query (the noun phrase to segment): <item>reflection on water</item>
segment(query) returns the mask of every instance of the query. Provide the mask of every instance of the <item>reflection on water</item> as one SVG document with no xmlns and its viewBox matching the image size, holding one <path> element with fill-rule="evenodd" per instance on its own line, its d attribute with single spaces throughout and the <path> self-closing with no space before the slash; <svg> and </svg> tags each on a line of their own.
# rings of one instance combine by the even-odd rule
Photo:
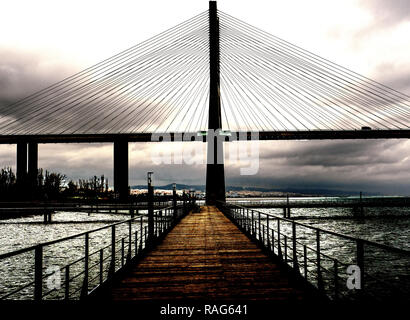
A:
<svg viewBox="0 0 410 320">
<path fill-rule="evenodd" d="M 43 224 L 43 216 L 40 215 L 0 220 L 0 254 L 31 246 L 36 244 L 53 240 L 65 237 L 90 230 L 112 223 L 130 218 L 129 215 L 101 213 L 99 214 L 95 213 L 89 214 L 82 212 L 60 212 L 53 214 L 52 224 Z M 143 210 L 140 210 L 141 215 L 147 212 Z"/>
<path fill-rule="evenodd" d="M 362 218 L 355 218 L 351 208 L 293 208 L 291 211 L 291 217 L 296 219 L 299 222 L 315 226 L 319 228 L 348 235 L 392 246 L 403 249 L 410 250 L 410 208 L 365 208 L 365 216 Z M 278 216 L 282 216 L 284 210 L 280 209 L 258 209 L 259 211 L 269 213 Z"/>
<path fill-rule="evenodd" d="M 327 208 L 313 209 L 300 208 L 292 210 L 291 215 L 297 222 L 322 229 L 406 250 L 410 250 L 410 210 L 406 208 L 369 208 L 365 210 L 365 217 L 355 218 L 350 208 Z M 398 287 L 404 291 L 410 291 L 410 259 L 409 255 L 398 253 L 365 243 L 364 250 L 365 281 L 367 292 L 380 297 L 384 295 L 388 298 L 390 288 Z M 334 278 L 335 258 L 340 262 L 337 268 L 340 277 L 339 286 L 346 291 L 347 266 L 357 264 L 357 242 L 339 237 L 325 232 L 320 232 L 320 237 L 322 276 L 325 280 L 325 290 L 331 295 L 334 288 Z M 311 283 L 317 284 L 316 243 L 316 234 L 314 230 L 297 225 L 297 247 L 298 263 L 303 265 L 303 245 L 308 247 L 307 253 L 308 277 Z M 292 238 L 292 222 L 281 221 L 281 231 L 288 239 L 288 255 L 292 258 L 292 246 L 290 242 Z M 259 211 L 279 216 L 283 214 L 283 209 L 260 209 Z M 277 220 L 269 222 L 271 228 L 277 231 Z M 284 241 L 283 236 L 281 240 L 283 251 Z"/>
<path fill-rule="evenodd" d="M 305 208 L 292 209 L 291 215 L 299 222 L 332 231 L 404 249 L 410 250 L 409 236 L 410 232 L 410 208 L 366 208 L 365 218 L 354 218 L 351 208 Z M 8 252 L 98 228 L 116 221 L 128 219 L 130 216 L 114 214 L 93 214 L 69 212 L 61 212 L 53 215 L 53 224 L 43 224 L 43 216 L 34 216 L 0 220 L 0 254 Z M 0 260 L 0 295 L 23 284 L 33 281 L 34 251 L 11 258 Z M 51 266 L 61 267 L 84 256 L 84 238 L 78 238 L 46 247 L 44 251 L 44 270 Z M 374 269 L 376 274 L 382 269 L 389 273 L 389 268 L 393 268 L 400 273 L 398 278 L 401 282 L 403 277 L 410 277 L 408 261 L 396 263 L 399 258 L 376 251 L 372 252 L 373 248 L 366 248 L 366 263 L 368 270 Z M 352 243 L 333 236 L 323 234 L 321 240 L 322 249 L 325 254 L 339 259 L 349 264 L 354 262 L 356 248 Z M 110 229 L 94 233 L 90 238 L 90 253 L 110 244 L 111 238 Z M 298 241 L 311 247 L 315 246 L 315 235 L 313 231 L 302 227 L 298 227 Z M 116 230 L 118 238 L 127 236 L 128 228 L 126 224 Z M 282 216 L 283 209 L 260 209 L 259 211 L 270 213 L 277 216 Z M 14 298 L 22 298 L 32 299 L 33 287 L 26 289 L 23 295 Z M 284 223 L 281 231 L 291 237 L 291 226 Z M 138 222 L 132 225 L 132 232 L 139 232 L 141 226 Z M 82 269 L 82 263 L 73 266 L 72 275 Z M 91 259 L 90 265 L 97 261 L 98 255 L 94 255 Z M 315 256 L 313 251 L 308 253 L 308 258 L 314 260 Z M 326 266 L 332 268 L 333 261 L 329 260 Z M 298 255 L 303 251 L 303 247 L 298 246 Z M 81 287 L 81 278 L 79 278 L 77 287 Z M 276 228 L 271 220 L 270 228 Z M 103 253 L 109 255 L 108 247 Z"/>
<path fill-rule="evenodd" d="M 37 244 L 59 239 L 84 232 L 102 227 L 118 221 L 129 219 L 129 216 L 120 214 L 93 214 L 69 212 L 60 212 L 53 215 L 53 223 L 44 225 L 42 216 L 34 216 L 12 219 L 0 220 L 0 254 L 32 246 Z M 6 258 L 0 261 L 0 297 L 14 289 L 32 282 L 34 278 L 34 250 L 14 257 Z M 43 273 L 48 275 L 51 267 L 59 269 L 84 257 L 85 237 L 81 236 L 73 239 L 46 246 L 43 250 Z M 107 258 L 111 253 L 110 249 L 111 239 L 111 230 L 109 228 L 97 232 L 91 233 L 89 238 L 90 266 L 96 265 L 90 272 L 90 277 L 95 283 L 99 279 L 94 279 L 99 273 L 98 264 L 100 249 L 104 247 L 103 254 Z M 33 299 L 33 285 L 11 297 L 13 299 Z M 130 231 L 127 224 L 116 225 L 116 240 L 127 237 Z M 70 291 L 75 298 L 79 295 L 78 288 L 81 288 L 83 277 L 79 276 L 73 280 Z M 70 266 L 70 277 L 77 275 L 83 271 L 84 259 Z M 140 222 L 134 222 L 132 226 L 132 234 L 135 239 L 135 232 L 140 232 L 141 228 Z M 110 259 L 106 259 L 104 263 L 104 272 L 108 271 Z M 60 295 L 52 294 L 47 298 L 64 298 Z M 45 279 L 43 291 L 48 292 L 47 284 Z M 64 275 L 62 271 L 60 280 L 64 282 Z M 130 247 L 127 242 L 126 251 Z M 141 214 L 147 213 L 141 210 Z M 118 259 L 117 264 L 122 263 Z M 144 220 L 143 226 L 147 225 Z"/>
</svg>

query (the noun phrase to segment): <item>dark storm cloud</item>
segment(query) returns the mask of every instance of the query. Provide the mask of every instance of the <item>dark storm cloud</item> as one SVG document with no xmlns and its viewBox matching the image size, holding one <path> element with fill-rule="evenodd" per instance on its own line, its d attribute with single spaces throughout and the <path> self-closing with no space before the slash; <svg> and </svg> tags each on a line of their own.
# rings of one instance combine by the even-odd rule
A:
<svg viewBox="0 0 410 320">
<path fill-rule="evenodd" d="M 46 57 L 39 54 L 32 53 L 0 47 L 0 105 L 5 105 L 23 98 L 59 80 L 68 75 L 68 68 L 53 64 L 52 62 L 48 61 Z"/>
<path fill-rule="evenodd" d="M 290 166 L 310 165 L 314 166 L 331 167 L 362 165 L 368 165 L 376 163 L 394 163 L 399 160 L 392 151 L 396 145 L 400 143 L 399 141 L 367 140 L 363 141 L 357 140 L 353 141 L 335 141 L 331 142 L 327 141 L 295 142 L 295 148 L 290 149 L 278 150 L 270 148 L 261 155 L 261 159 L 278 159 Z"/>
<path fill-rule="evenodd" d="M 134 97 L 135 86 L 122 89 L 122 83 L 117 81 L 116 88 L 113 84 L 108 91 L 106 77 L 96 79 L 82 76 L 80 83 L 86 84 L 67 93 L 65 92 L 72 88 L 65 84 L 56 91 L 47 92 L 42 99 L 25 104 L 10 105 L 75 73 L 74 68 L 69 66 L 61 67 L 56 63 L 50 62 L 46 55 L 25 53 L 21 51 L 0 48 L 0 116 L 5 116 L 0 123 L 8 125 L 4 133 L 24 133 L 30 130 L 46 130 L 41 133 L 82 133 L 86 132 L 103 133 L 109 128 L 117 132 L 123 132 L 139 130 L 165 130 L 164 124 L 176 115 L 170 112 L 170 106 L 174 101 L 165 99 L 158 93 L 152 96 L 145 97 L 143 91 L 140 96 Z M 122 93 L 116 96 L 112 94 L 117 90 Z M 117 76 L 122 81 L 124 76 L 122 74 Z M 149 124 L 145 126 L 140 126 L 141 122 Z M 166 110 L 160 113 L 156 110 Z"/>
<path fill-rule="evenodd" d="M 260 144 L 260 170 L 256 176 L 240 176 L 238 166 L 226 166 L 227 185 L 250 186 L 258 186 L 284 188 L 288 187 L 313 189 L 318 188 L 326 189 L 376 191 L 405 194 L 410 194 L 410 143 L 400 140 L 356 141 L 270 142 Z M 21 98 L 71 74 L 68 68 L 62 68 L 46 63 L 45 57 L 0 48 L 0 107 Z M 66 144 L 55 145 L 40 145 L 39 154 L 39 165 L 45 169 L 64 173 L 71 179 L 86 178 L 104 173 L 112 185 L 112 145 Z M 146 184 L 146 171 L 154 171 L 154 185 L 167 184 L 173 182 L 193 184 L 205 184 L 205 165 L 154 165 L 151 160 L 151 144 L 130 144 L 130 184 Z M 408 1 L 363 1 L 362 5 L 378 17 L 372 28 L 391 27 L 408 19 Z M 389 64 L 384 63 L 376 70 L 377 78 L 396 89 L 410 93 L 410 83 L 409 70 L 393 63 Z M 6 149 L 0 145 L 0 167 L 15 164 L 15 147 Z M 162 119 L 157 118 L 155 124 Z M 370 28 L 367 32 L 373 32 Z"/>
<path fill-rule="evenodd" d="M 226 168 L 227 178 L 227 184 L 239 186 L 255 186 L 284 189 L 289 188 L 310 190 L 315 189 L 328 189 L 349 191 L 354 190 L 400 194 L 410 194 L 410 144 L 405 140 L 367 140 L 363 141 L 347 140 L 345 141 L 274 141 L 261 143 L 260 150 L 260 169 L 256 176 L 240 176 L 237 167 L 230 167 Z"/>
</svg>

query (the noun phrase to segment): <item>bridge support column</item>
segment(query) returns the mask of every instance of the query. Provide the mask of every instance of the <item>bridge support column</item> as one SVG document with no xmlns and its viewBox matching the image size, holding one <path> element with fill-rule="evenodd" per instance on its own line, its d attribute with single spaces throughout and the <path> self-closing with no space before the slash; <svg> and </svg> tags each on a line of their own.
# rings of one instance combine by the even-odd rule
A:
<svg viewBox="0 0 410 320">
<path fill-rule="evenodd" d="M 19 187 L 20 191 L 24 191 L 27 178 L 27 143 L 25 142 L 18 142 L 17 145 L 17 160 L 16 173 L 17 183 Z"/>
<path fill-rule="evenodd" d="M 117 197 L 120 201 L 127 201 L 129 193 L 128 186 L 128 140 L 115 140 L 114 143 L 114 190 Z"/>
<path fill-rule="evenodd" d="M 219 22 L 216 1 L 209 1 L 209 41 L 210 47 L 209 51 L 210 59 L 210 87 L 209 110 L 209 117 L 207 141 L 208 145 L 206 181 L 206 204 L 215 204 L 216 201 L 225 201 L 225 184 L 223 150 L 223 141 L 211 133 L 217 133 L 222 128 L 220 94 L 220 60 L 219 31 Z"/>
<path fill-rule="evenodd" d="M 38 144 L 34 142 L 30 142 L 28 145 L 28 179 L 29 183 L 30 191 L 33 197 L 35 194 L 35 190 L 37 186 L 38 166 Z"/>
</svg>

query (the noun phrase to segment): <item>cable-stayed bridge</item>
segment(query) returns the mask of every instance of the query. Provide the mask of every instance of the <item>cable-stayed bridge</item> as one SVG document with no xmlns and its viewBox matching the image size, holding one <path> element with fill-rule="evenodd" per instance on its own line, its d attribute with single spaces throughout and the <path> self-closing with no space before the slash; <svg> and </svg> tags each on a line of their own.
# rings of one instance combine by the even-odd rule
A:
<svg viewBox="0 0 410 320">
<path fill-rule="evenodd" d="M 81 140 L 81 136 L 85 136 L 111 140 L 110 135 L 127 135 L 134 136 L 155 132 L 196 132 L 208 129 L 208 112 L 210 96 L 209 33 L 208 10 L 183 23 L 22 100 L 1 109 L 0 132 L 2 141 L 11 141 L 13 137 L 37 138 L 44 142 L 72 137 Z M 344 68 L 243 22 L 218 10 L 219 30 L 219 58 L 220 92 L 222 129 L 236 131 L 283 132 L 318 131 L 357 131 L 366 126 L 376 131 L 391 130 L 409 131 L 410 97 Z"/>
<path fill-rule="evenodd" d="M 257 132 L 260 140 L 295 139 L 356 139 L 379 138 L 410 138 L 410 97 L 404 94 L 365 77 L 259 29 L 218 10 L 212 1 L 210 9 L 168 30 L 97 64 L 10 105 L 0 108 L 0 143 L 17 143 L 17 178 L 34 177 L 37 171 L 38 143 L 77 142 L 114 142 L 114 187 L 124 200 L 128 189 L 128 142 L 141 141 L 153 141 L 152 133 L 168 135 L 173 141 L 177 134 L 192 138 L 208 130 L 221 129 L 240 139 L 250 139 L 250 132 Z M 224 199 L 224 180 L 216 177 L 224 176 L 223 166 L 215 163 L 207 167 L 207 190 L 220 188 L 212 198 Z"/>
<path fill-rule="evenodd" d="M 10 278 L 11 286 L 0 285 L 0 298 L 73 299 L 93 297 L 118 300 L 177 299 L 278 300 L 326 301 L 330 299 L 379 300 L 408 300 L 409 285 L 408 272 L 409 251 L 319 228 L 290 219 L 288 202 L 288 217 L 281 217 L 241 206 L 225 203 L 224 161 L 217 162 L 223 152 L 223 142 L 233 136 L 248 140 L 256 132 L 259 140 L 298 139 L 342 139 L 409 138 L 410 97 L 351 71 L 243 22 L 217 9 L 215 1 L 210 1 L 210 9 L 160 34 L 9 106 L 0 108 L 0 143 L 17 143 L 17 177 L 19 181 L 32 180 L 37 174 L 38 143 L 114 142 L 114 187 L 121 199 L 128 200 L 128 143 L 135 141 L 153 141 L 152 136 L 170 136 L 172 141 L 183 135 L 193 139 L 208 140 L 208 153 L 206 197 L 207 205 L 198 210 L 193 198 L 183 197 L 183 204 L 178 206 L 175 189 L 172 206 L 154 212 L 153 205 L 153 186 L 148 178 L 148 214 L 56 240 L 0 255 L 0 261 L 13 270 L 2 281 Z M 45 267 L 56 254 L 48 248 L 72 240 L 85 242 L 74 247 L 82 252 L 51 274 Z M 34 263 L 22 285 L 13 277 L 23 255 L 25 264 L 34 256 Z M 344 286 L 349 279 L 345 269 L 353 264 L 357 267 L 361 288 Z M 63 286 L 46 289 L 45 284 L 57 271 L 65 274 Z M 329 247 L 329 238 L 333 238 L 338 250 Z M 337 256 L 338 251 L 346 252 L 346 256 Z M 208 139 L 215 130 L 219 134 Z"/>
</svg>

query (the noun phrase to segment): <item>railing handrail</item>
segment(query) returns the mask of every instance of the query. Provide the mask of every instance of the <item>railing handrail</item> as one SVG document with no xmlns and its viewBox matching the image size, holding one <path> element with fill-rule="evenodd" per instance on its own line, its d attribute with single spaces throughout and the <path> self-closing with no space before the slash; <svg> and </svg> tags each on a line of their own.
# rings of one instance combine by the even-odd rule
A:
<svg viewBox="0 0 410 320">
<path fill-rule="evenodd" d="M 383 244 L 371 241 L 363 238 L 355 237 L 340 233 L 320 228 L 312 226 L 307 224 L 301 223 L 291 219 L 285 218 L 268 213 L 263 212 L 255 209 L 252 209 L 241 206 L 234 204 L 219 201 L 219 202 L 227 204 L 231 206 L 235 206 L 244 209 L 252 210 L 254 211 L 279 220 L 294 223 L 299 226 L 302 226 L 316 231 L 317 230 L 321 232 L 331 234 L 329 235 L 337 236 L 343 238 L 347 240 L 354 241 L 360 240 L 365 244 L 377 247 L 383 249 L 410 256 L 410 250 L 403 249 Z"/>
<path fill-rule="evenodd" d="M 377 292 L 377 287 L 383 284 L 383 290 L 388 289 L 391 295 L 395 297 L 407 299 L 410 292 L 408 281 L 402 284 L 401 273 L 394 275 L 393 282 L 379 277 L 380 270 L 372 270 L 371 266 L 368 271 L 364 253 L 364 245 L 366 244 L 389 250 L 383 257 L 392 252 L 398 252 L 406 255 L 399 257 L 403 264 L 410 255 L 409 251 L 376 243 L 358 238 L 347 236 L 308 225 L 298 223 L 293 220 L 277 216 L 250 208 L 228 204 L 219 200 L 221 210 L 233 220 L 243 232 L 259 243 L 266 249 L 280 259 L 284 264 L 292 269 L 295 275 L 299 275 L 331 299 L 347 298 L 360 299 L 368 297 L 383 299 L 383 292 Z M 352 251 L 346 262 L 341 261 L 339 257 L 333 257 L 325 254 L 321 248 L 321 233 L 327 233 L 354 241 Z M 340 267 L 352 266 L 353 261 L 359 269 L 359 287 L 353 287 L 357 289 L 371 288 L 367 290 L 353 291 L 351 296 L 340 287 L 340 280 L 349 280 L 349 272 L 347 268 L 344 278 L 340 273 Z M 299 241 L 296 230 L 297 225 L 317 231 L 309 238 L 304 232 L 303 241 Z M 290 223 L 292 235 L 288 234 L 289 230 L 280 232 L 281 221 Z M 312 241 L 316 241 L 316 248 L 309 245 Z M 260 222 L 266 218 L 266 225 Z M 313 257 L 308 255 L 308 251 L 313 253 Z M 325 256 L 327 263 L 323 262 Z M 351 288 L 347 285 L 347 290 Z"/>
<path fill-rule="evenodd" d="M 34 261 L 34 280 L 19 286 L 2 296 L 0 296 L 0 300 L 7 299 L 12 296 L 31 286 L 34 286 L 34 300 L 41 300 L 55 291 L 61 290 L 52 289 L 43 293 L 43 282 L 47 277 L 52 276 L 54 272 L 50 274 L 44 274 L 43 255 L 43 247 L 69 240 L 85 236 L 85 243 L 81 250 L 85 250 L 84 255 L 57 269 L 64 272 L 66 277 L 63 283 L 65 294 L 65 299 L 70 299 L 71 295 L 76 295 L 81 291 L 80 299 L 87 296 L 103 284 L 110 280 L 113 274 L 124 268 L 127 263 L 138 256 L 158 239 L 169 231 L 175 223 L 195 205 L 195 201 L 180 205 L 175 205 L 151 211 L 148 217 L 148 225 L 143 226 L 144 216 L 140 215 L 136 217 L 107 225 L 66 237 L 46 242 L 4 254 L 0 255 L 0 259 L 6 258 L 34 250 L 35 254 Z M 89 249 L 90 239 L 89 235 L 104 229 L 111 229 L 111 243 L 91 252 Z M 116 240 L 115 226 L 121 224 L 128 224 L 128 235 Z M 83 276 L 82 284 L 74 291 L 70 291 L 70 283 L 78 277 Z M 83 262 L 84 266 L 80 272 L 75 272 L 75 275 L 70 274 L 70 270 L 73 265 L 76 265 Z M 111 260 L 108 272 L 104 277 L 103 264 L 108 260 Z M 98 267 L 100 272 L 91 278 L 89 278 L 89 270 Z M 99 262 L 89 263 L 91 256 L 99 254 L 100 253 Z M 111 247 L 111 253 L 103 259 L 103 251 Z M 93 284 L 90 291 L 89 285 L 98 278 L 100 278 L 99 284 Z M 136 229 L 132 233 L 132 221 L 138 224 Z M 132 242 L 132 234 L 134 234 L 134 243 L 135 249 L 131 250 Z M 153 219 L 152 231 L 150 231 L 150 219 Z M 120 268 L 116 268 L 117 261 L 120 261 Z M 128 248 L 125 249 L 125 242 Z"/>
<path fill-rule="evenodd" d="M 69 236 L 45 242 L 40 243 L 24 248 L 9 252 L 0 254 L 0 260 L 28 252 L 33 250 L 37 247 L 41 246 L 43 247 L 52 245 L 61 242 L 69 240 L 89 234 L 96 232 L 121 224 L 127 223 L 131 221 L 135 221 L 142 216 L 147 216 L 141 214 L 136 217 L 129 219 L 124 220 L 103 226 L 92 230 L 86 231 Z M 155 210 L 154 212 L 162 211 L 169 209 L 173 209 L 173 207 L 171 206 L 161 209 Z"/>
</svg>

